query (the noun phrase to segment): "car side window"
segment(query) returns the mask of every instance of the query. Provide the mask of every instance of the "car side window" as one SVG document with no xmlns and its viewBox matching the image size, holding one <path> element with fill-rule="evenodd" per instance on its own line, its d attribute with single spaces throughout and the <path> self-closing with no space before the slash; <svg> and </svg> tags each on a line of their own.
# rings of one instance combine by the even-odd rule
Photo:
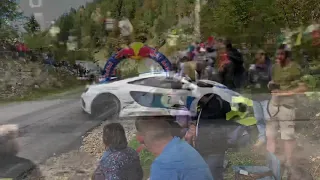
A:
<svg viewBox="0 0 320 180">
<path fill-rule="evenodd" d="M 182 89 L 183 84 L 179 81 L 174 79 L 164 79 L 162 84 L 161 85 L 162 87 L 160 88 L 171 89 Z"/>
<path fill-rule="evenodd" d="M 129 82 L 129 84 L 133 84 L 137 85 L 148 86 L 161 88 L 168 89 L 182 89 L 182 84 L 181 82 L 177 80 L 164 77 L 152 77 L 150 78 L 146 78 L 134 81 Z"/>
<path fill-rule="evenodd" d="M 153 78 L 144 78 L 142 79 L 137 80 L 129 82 L 127 83 L 131 84 L 139 85 L 148 86 L 153 86 Z"/>
</svg>

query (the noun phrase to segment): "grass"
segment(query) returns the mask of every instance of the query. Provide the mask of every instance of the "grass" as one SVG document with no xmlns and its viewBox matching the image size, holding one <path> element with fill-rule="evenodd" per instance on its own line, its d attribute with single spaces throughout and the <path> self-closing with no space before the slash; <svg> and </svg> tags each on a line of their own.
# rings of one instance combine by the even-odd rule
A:
<svg viewBox="0 0 320 180">
<path fill-rule="evenodd" d="M 235 152 L 227 152 L 227 157 L 230 163 L 229 167 L 226 169 L 225 176 L 225 180 L 233 180 L 234 178 L 234 173 L 232 169 L 232 166 L 237 165 L 264 165 L 265 163 L 264 157 L 254 152 L 252 152 L 250 148 L 245 148 Z M 149 152 L 145 150 L 144 150 L 140 152 L 140 157 L 141 163 L 144 173 L 144 179 L 147 179 L 150 175 L 150 169 L 152 162 L 153 161 L 155 157 Z M 135 149 L 139 146 L 139 142 L 134 138 L 129 142 L 129 146 Z"/>
<path fill-rule="evenodd" d="M 151 153 L 146 150 L 142 150 L 139 155 L 140 155 L 140 162 L 144 172 L 144 179 L 146 180 L 150 175 L 150 168 L 152 163 L 155 158 L 152 153 Z M 137 138 L 133 138 L 129 143 L 129 146 L 133 148 L 133 149 L 137 149 L 138 148 L 140 144 L 139 143 L 136 139 Z"/>
</svg>

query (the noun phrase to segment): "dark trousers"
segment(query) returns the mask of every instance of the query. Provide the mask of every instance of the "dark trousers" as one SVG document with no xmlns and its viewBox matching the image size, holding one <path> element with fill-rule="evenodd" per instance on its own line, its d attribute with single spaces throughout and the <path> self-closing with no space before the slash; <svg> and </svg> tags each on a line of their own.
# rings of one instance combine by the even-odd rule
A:
<svg viewBox="0 0 320 180">
<path fill-rule="evenodd" d="M 230 131 L 230 127 L 226 125 L 205 124 L 207 125 L 203 125 L 199 126 L 198 135 L 196 142 L 196 148 L 198 151 L 203 157 L 207 163 L 211 171 L 212 175 L 215 180 L 223 180 L 224 162 L 225 157 L 225 153 L 228 148 L 228 132 Z"/>
</svg>

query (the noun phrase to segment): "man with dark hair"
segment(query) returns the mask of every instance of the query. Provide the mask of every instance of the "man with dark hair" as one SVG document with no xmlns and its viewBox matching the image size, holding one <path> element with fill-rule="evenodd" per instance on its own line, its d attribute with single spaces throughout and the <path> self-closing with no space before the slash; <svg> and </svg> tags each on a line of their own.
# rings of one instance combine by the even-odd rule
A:
<svg viewBox="0 0 320 180">
<path fill-rule="evenodd" d="M 242 54 L 235 48 L 233 46 L 230 40 L 226 40 L 225 43 L 226 48 L 229 60 L 232 61 L 232 62 L 234 66 L 234 84 L 236 88 L 241 88 L 241 83 L 242 83 L 245 70 L 244 67 L 244 63 Z"/>
<path fill-rule="evenodd" d="M 224 44 L 220 44 L 219 46 L 218 55 L 218 64 L 217 62 L 218 67 L 218 71 L 219 79 L 218 77 L 219 82 L 223 84 L 229 88 L 230 89 L 235 89 L 234 76 L 235 76 L 234 69 L 234 63 L 229 59 L 226 48 Z"/>
<path fill-rule="evenodd" d="M 92 180 L 103 180 L 107 179 L 118 180 L 127 179 L 138 180 L 142 180 L 143 176 L 143 173 L 138 153 L 134 149 L 127 147 L 128 144 L 124 129 L 122 125 L 118 123 L 111 123 L 104 126 L 103 131 L 103 142 L 106 148 L 106 150 L 103 155 L 98 166 L 93 175 Z"/>
<path fill-rule="evenodd" d="M 269 107 L 269 112 L 272 118 L 267 123 L 266 129 L 267 141 L 267 148 L 269 152 L 275 153 L 276 147 L 276 137 L 278 130 L 280 130 L 281 138 L 284 143 L 284 153 L 286 157 L 286 163 L 288 166 L 292 165 L 293 157 L 293 151 L 295 148 L 296 143 L 295 140 L 295 116 L 296 102 L 295 94 L 304 93 L 308 89 L 305 83 L 301 80 L 302 74 L 301 69 L 299 65 L 291 59 L 291 51 L 287 49 L 285 45 L 280 45 L 277 51 L 277 63 L 273 66 L 271 75 L 273 80 L 269 82 L 268 86 L 272 93 L 272 96 Z"/>
<path fill-rule="evenodd" d="M 213 179 L 208 166 L 199 153 L 191 146 L 187 142 L 183 141 L 178 137 L 172 137 L 172 127 L 168 122 L 166 118 L 158 117 L 154 117 L 150 118 L 138 120 L 135 123 L 137 131 L 137 138 L 144 142 L 145 147 L 157 157 L 152 164 L 151 169 L 150 180 L 160 180 L 164 179 L 171 180 L 192 180 L 196 179 L 207 180 L 213 180 Z"/>
<path fill-rule="evenodd" d="M 200 100 L 201 113 L 199 113 L 198 131 L 198 135 L 196 141 L 196 148 L 208 164 L 214 179 L 217 180 L 223 180 L 224 165 L 225 159 L 225 154 L 228 147 L 229 134 L 238 126 L 232 121 L 226 121 L 226 115 L 231 109 L 230 104 L 217 95 L 213 95 L 211 96 L 206 96 Z"/>
</svg>

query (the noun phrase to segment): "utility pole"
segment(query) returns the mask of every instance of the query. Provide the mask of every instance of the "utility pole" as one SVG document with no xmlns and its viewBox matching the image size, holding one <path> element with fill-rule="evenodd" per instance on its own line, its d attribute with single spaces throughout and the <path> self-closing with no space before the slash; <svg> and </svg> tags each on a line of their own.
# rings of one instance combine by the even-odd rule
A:
<svg viewBox="0 0 320 180">
<path fill-rule="evenodd" d="M 201 0 L 195 0 L 195 20 L 194 29 L 195 39 L 198 40 L 199 40 L 201 35 L 200 32 L 200 18 L 201 4 Z"/>
</svg>

